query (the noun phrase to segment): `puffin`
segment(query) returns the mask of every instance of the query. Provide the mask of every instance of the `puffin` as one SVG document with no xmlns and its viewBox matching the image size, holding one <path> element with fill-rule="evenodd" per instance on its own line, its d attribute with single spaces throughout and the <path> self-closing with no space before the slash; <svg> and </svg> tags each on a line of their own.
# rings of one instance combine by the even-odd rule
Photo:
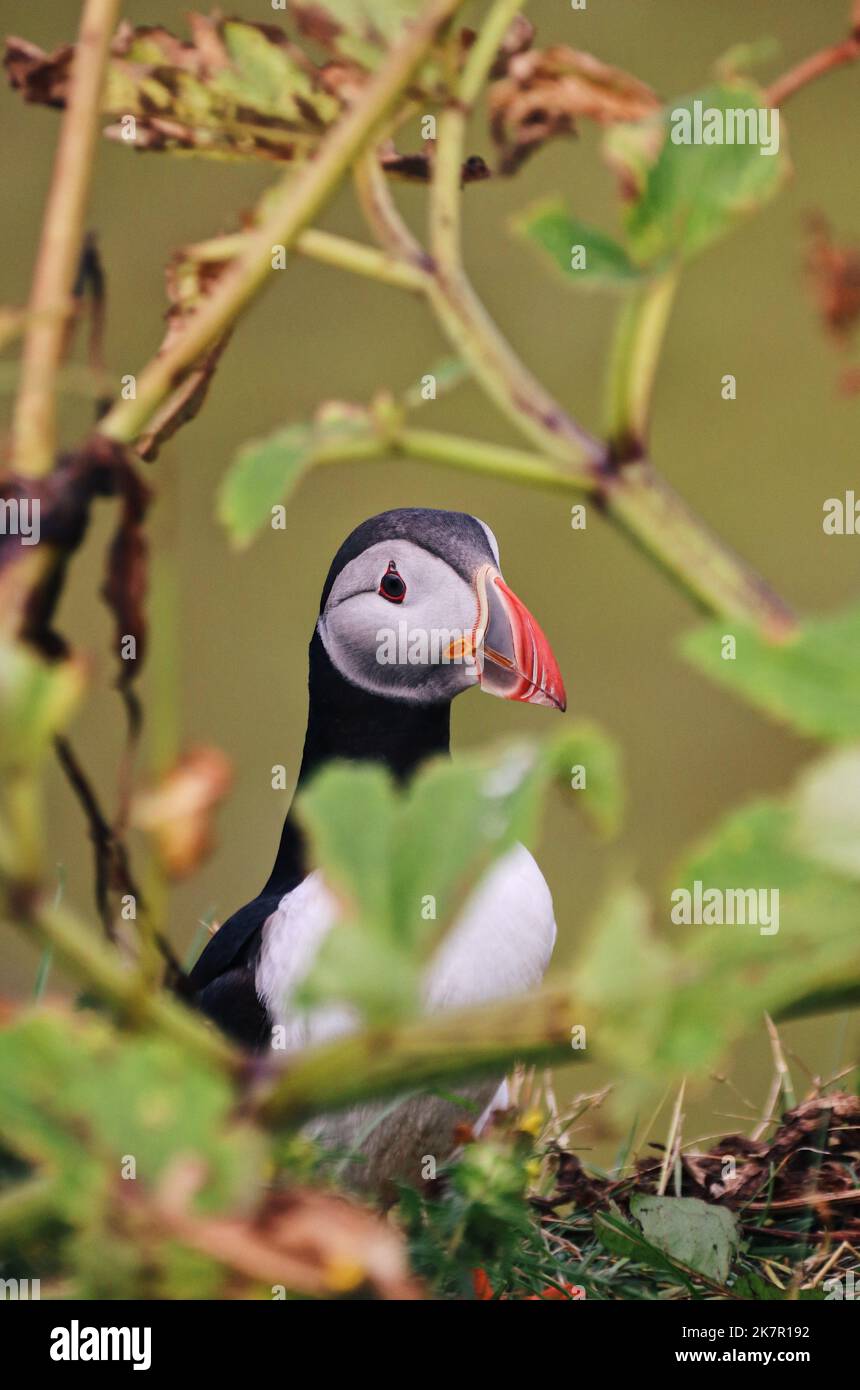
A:
<svg viewBox="0 0 860 1390">
<path fill-rule="evenodd" d="M 537 621 L 502 577 L 497 541 L 487 524 L 469 514 L 426 508 L 399 508 L 373 516 L 356 527 L 339 548 L 328 572 L 309 649 L 307 723 L 296 794 L 331 760 L 369 761 L 385 766 L 402 785 L 429 759 L 449 755 L 452 699 L 474 686 L 500 698 L 566 710 L 566 695 L 556 659 Z M 338 906 L 319 869 L 310 864 L 293 797 L 283 828 L 273 868 L 261 892 L 216 930 L 189 974 L 189 989 L 196 1006 L 239 1045 L 259 1052 L 272 1044 L 274 1028 L 286 1056 L 361 1028 L 354 1010 L 333 1004 L 310 1010 L 297 1009 L 292 1000 L 326 934 L 337 926 Z M 519 843 L 494 862 L 472 892 L 429 962 L 423 980 L 423 1007 L 428 1013 L 509 997 L 532 989 L 544 977 L 557 931 L 550 890 L 532 854 Z M 463 1087 L 456 1096 L 411 1092 L 392 1104 L 368 1103 L 318 1119 L 307 1130 L 322 1147 L 344 1156 L 340 1175 L 351 1185 L 383 1196 L 401 1183 L 421 1187 L 456 1150 L 466 1123 L 476 1136 L 508 1098 L 503 1077 Z"/>
</svg>

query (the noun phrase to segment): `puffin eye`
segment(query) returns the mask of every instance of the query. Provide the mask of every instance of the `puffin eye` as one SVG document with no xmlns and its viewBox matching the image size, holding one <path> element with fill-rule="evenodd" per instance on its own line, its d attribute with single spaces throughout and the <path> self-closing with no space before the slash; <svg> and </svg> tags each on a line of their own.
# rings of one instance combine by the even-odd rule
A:
<svg viewBox="0 0 860 1390">
<path fill-rule="evenodd" d="M 394 561 L 390 561 L 387 570 L 380 583 L 378 593 L 389 601 L 396 603 L 402 603 L 406 593 L 406 584 L 398 572 Z"/>
</svg>

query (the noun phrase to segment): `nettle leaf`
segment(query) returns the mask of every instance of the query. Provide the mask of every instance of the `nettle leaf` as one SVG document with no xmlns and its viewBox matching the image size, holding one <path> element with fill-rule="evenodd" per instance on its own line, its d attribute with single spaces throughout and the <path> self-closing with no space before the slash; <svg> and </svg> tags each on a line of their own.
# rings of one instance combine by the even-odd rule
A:
<svg viewBox="0 0 860 1390">
<path fill-rule="evenodd" d="M 306 159 L 312 156 L 322 137 L 360 90 L 407 22 L 421 10 L 421 0 L 330 0 L 327 4 L 295 2 L 286 16 L 305 34 L 329 50 L 335 60 L 318 65 L 278 26 L 194 13 L 189 14 L 190 41 L 180 39 L 162 27 L 121 24 L 112 43 L 101 108 L 112 123 L 105 134 L 136 149 L 183 151 L 219 158 L 249 158 L 281 161 Z M 75 47 L 68 43 L 49 54 L 24 39 L 7 39 L 5 64 L 11 84 L 29 101 L 62 108 L 67 100 Z M 428 62 L 410 92 L 428 100 L 444 91 L 441 66 Z"/>
<path fill-rule="evenodd" d="M 58 1203 L 74 1225 L 85 1218 L 84 1199 L 95 1201 L 109 1188 L 121 1188 L 121 1165 L 126 1155 L 136 1161 L 136 1180 L 152 1191 L 163 1180 L 178 1153 L 201 1164 L 202 1184 L 197 1200 L 203 1211 L 229 1202 L 248 1203 L 262 1177 L 263 1150 L 258 1135 L 234 1119 L 234 1100 L 228 1080 L 160 1038 L 120 1035 L 101 1019 L 54 1012 L 25 1015 L 0 1035 L 0 1129 L 16 1153 L 34 1163 L 45 1164 L 58 1180 Z"/>
<path fill-rule="evenodd" d="M 84 674 L 82 665 L 72 660 L 50 664 L 38 658 L 27 648 L 5 640 L 0 643 L 0 766 L 7 768 L 32 766 L 42 760 L 50 750 L 54 736 L 66 725 L 77 704 L 83 688 Z"/>
<path fill-rule="evenodd" d="M 595 915 L 574 972 L 574 995 L 587 1008 L 593 1006 L 600 1020 L 600 1053 L 624 1068 L 629 1080 L 631 1100 L 641 1072 L 647 1075 L 664 1026 L 674 982 L 674 961 L 666 945 L 656 935 L 651 926 L 652 907 L 643 891 L 629 885 L 612 890 Z"/>
<path fill-rule="evenodd" d="M 398 37 L 404 25 L 416 18 L 423 6 L 422 0 L 291 0 L 290 11 L 301 32 L 334 54 L 369 67 L 376 66 L 385 51 Z"/>
<path fill-rule="evenodd" d="M 241 448 L 224 479 L 218 492 L 217 515 L 235 544 L 240 547 L 248 545 L 261 527 L 272 520 L 272 510 L 277 504 L 285 502 L 313 462 L 314 431 L 310 425 L 293 424 L 263 440 L 250 442 Z"/>
<path fill-rule="evenodd" d="M 787 175 L 788 163 L 781 137 L 778 152 L 766 153 L 772 130 L 783 132 L 774 124 L 778 115 L 766 107 L 762 91 L 750 83 L 719 84 L 662 108 L 657 114 L 634 124 L 617 125 L 608 132 L 605 143 L 607 158 L 620 175 L 623 194 L 627 201 L 625 224 L 631 256 L 641 265 L 658 265 L 677 258 L 686 260 L 729 231 L 740 217 L 759 208 L 775 194 Z M 743 131 L 748 142 L 728 142 L 729 121 L 735 122 L 734 135 Z M 757 123 L 752 131 L 743 112 Z M 720 143 L 703 143 L 719 135 Z M 688 134 L 693 143 L 680 142 Z"/>
<path fill-rule="evenodd" d="M 740 1243 L 740 1233 L 737 1215 L 727 1209 L 693 1198 L 662 1197 L 638 1194 L 631 1197 L 630 1208 L 648 1242 L 671 1258 L 720 1284 L 725 1284 Z"/>
<path fill-rule="evenodd" d="M 514 223 L 515 230 L 543 252 L 563 273 L 568 284 L 583 288 L 623 288 L 631 286 L 644 277 L 644 270 L 632 261 L 623 246 L 602 232 L 570 216 L 559 201 L 540 204 L 522 213 Z"/>
<path fill-rule="evenodd" d="M 620 814 L 617 759 L 595 726 L 583 725 L 541 745 L 515 745 L 495 752 L 428 764 L 406 789 L 398 789 L 381 770 L 341 763 L 325 769 L 299 799 L 299 811 L 309 835 L 315 861 L 343 906 L 340 924 L 326 939 L 300 997 L 305 1004 L 336 1000 L 354 1005 L 376 1020 L 412 1012 L 418 1000 L 423 963 L 496 860 L 517 842 L 534 842 L 544 790 L 553 779 L 570 779 L 570 766 L 594 760 L 593 788 L 582 788 L 583 807 L 596 803 L 596 821 L 604 831 Z"/>
<path fill-rule="evenodd" d="M 593 1219 L 593 1230 L 602 1245 L 611 1253 L 651 1268 L 669 1277 L 689 1291 L 694 1288 L 688 1272 L 679 1268 L 667 1253 L 646 1239 L 637 1226 L 625 1220 L 617 1210 L 606 1212 L 596 1212 Z"/>
<path fill-rule="evenodd" d="M 684 655 L 706 675 L 800 733 L 832 741 L 860 738 L 860 604 L 834 616 L 806 620 L 794 636 L 779 643 L 767 641 L 756 632 L 740 627 L 727 629 L 725 622 L 700 628 L 685 636 L 680 647 Z M 723 659 L 723 639 L 727 634 L 735 637 L 735 659 Z"/>
<path fill-rule="evenodd" d="M 819 842 L 807 843 L 810 780 L 843 779 L 845 768 L 818 764 L 782 799 L 763 799 L 730 815 L 688 856 L 667 893 L 663 917 L 677 942 L 684 985 L 672 996 L 667 1026 L 661 1044 L 661 1061 L 681 1067 L 712 1065 L 718 1058 L 720 1038 L 725 1046 L 765 1010 L 772 1013 L 817 990 L 860 976 L 860 944 L 855 926 L 860 918 L 860 881 L 833 868 L 820 854 Z M 702 896 L 704 921 L 687 924 L 671 920 L 679 889 Z M 704 910 L 704 892 L 715 889 L 723 896 L 720 909 L 709 914 Z M 846 826 L 833 832 L 843 844 L 851 816 Z"/>
<path fill-rule="evenodd" d="M 273 508 L 287 501 L 306 471 L 318 461 L 338 457 L 342 445 L 345 457 L 354 457 L 354 450 L 366 444 L 370 454 L 378 453 L 378 442 L 391 420 L 398 420 L 402 412 L 420 407 L 424 402 L 421 383 L 407 389 L 398 402 L 388 392 L 379 392 L 369 406 L 339 401 L 326 401 L 318 410 L 312 423 L 294 423 L 259 441 L 251 441 L 240 449 L 220 487 L 216 513 L 236 546 L 245 547 L 266 523 L 273 521 Z M 427 374 L 434 378 L 435 399 L 460 385 L 470 372 L 460 359 L 448 357 L 433 365 Z"/>
<path fill-rule="evenodd" d="M 489 88 L 490 131 L 499 152 L 500 173 L 513 174 L 529 156 L 550 139 L 574 133 L 578 119 L 592 119 L 601 125 L 640 119 L 660 105 L 653 91 L 632 75 L 604 63 L 587 52 L 560 45 L 546 49 L 517 52 L 506 62 L 504 75 Z"/>
<path fill-rule="evenodd" d="M 116 123 L 105 133 L 135 148 L 185 150 L 218 157 L 252 157 L 279 160 L 308 157 L 343 109 L 344 72 L 318 68 L 279 28 L 194 14 L 189 17 L 192 38 L 187 43 L 160 27 L 135 28 L 123 22 L 112 44 L 102 104 L 103 114 Z M 74 50 L 69 44 L 48 55 L 24 40 L 8 39 L 5 63 L 10 80 L 26 99 L 60 107 L 65 105 Z M 351 75 L 353 85 L 362 80 L 361 71 Z"/>
<path fill-rule="evenodd" d="M 600 1020 L 600 1054 L 614 1061 L 626 1073 L 620 1107 L 628 1113 L 655 1094 L 655 1079 L 706 1073 L 766 1012 L 775 1013 L 816 992 L 860 979 L 860 859 L 857 849 L 860 827 L 860 748 L 850 747 L 816 762 L 782 798 L 764 798 L 727 816 L 684 859 L 656 903 L 631 886 L 613 891 L 597 913 L 573 976 L 574 996 Z"/>
</svg>

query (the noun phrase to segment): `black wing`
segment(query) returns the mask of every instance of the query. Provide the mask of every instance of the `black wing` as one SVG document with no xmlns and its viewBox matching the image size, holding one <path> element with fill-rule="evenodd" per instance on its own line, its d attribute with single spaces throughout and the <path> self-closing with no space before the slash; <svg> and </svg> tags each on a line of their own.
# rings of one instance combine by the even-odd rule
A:
<svg viewBox="0 0 860 1390">
<path fill-rule="evenodd" d="M 223 924 L 206 946 L 189 974 L 187 986 L 194 1004 L 234 1040 L 247 1047 L 258 1048 L 269 1042 L 270 1020 L 256 992 L 255 971 L 265 921 L 277 907 L 284 894 L 278 893 L 261 895 L 239 910 Z"/>
</svg>

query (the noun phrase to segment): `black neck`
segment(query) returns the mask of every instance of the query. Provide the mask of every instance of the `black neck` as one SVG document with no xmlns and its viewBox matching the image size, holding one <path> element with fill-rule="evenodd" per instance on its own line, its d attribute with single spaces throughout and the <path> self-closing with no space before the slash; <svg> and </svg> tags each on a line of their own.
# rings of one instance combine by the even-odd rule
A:
<svg viewBox="0 0 860 1390">
<path fill-rule="evenodd" d="M 334 759 L 377 762 L 387 766 L 399 782 L 407 781 L 417 767 L 431 756 L 449 753 L 450 733 L 450 701 L 429 705 L 388 699 L 363 690 L 349 683 L 335 670 L 316 631 L 309 647 L 309 713 L 302 760 L 296 788 L 297 792 L 322 766 Z M 303 838 L 296 821 L 294 802 L 285 820 L 276 861 L 264 891 L 284 893 L 301 880 L 306 871 Z"/>
</svg>

